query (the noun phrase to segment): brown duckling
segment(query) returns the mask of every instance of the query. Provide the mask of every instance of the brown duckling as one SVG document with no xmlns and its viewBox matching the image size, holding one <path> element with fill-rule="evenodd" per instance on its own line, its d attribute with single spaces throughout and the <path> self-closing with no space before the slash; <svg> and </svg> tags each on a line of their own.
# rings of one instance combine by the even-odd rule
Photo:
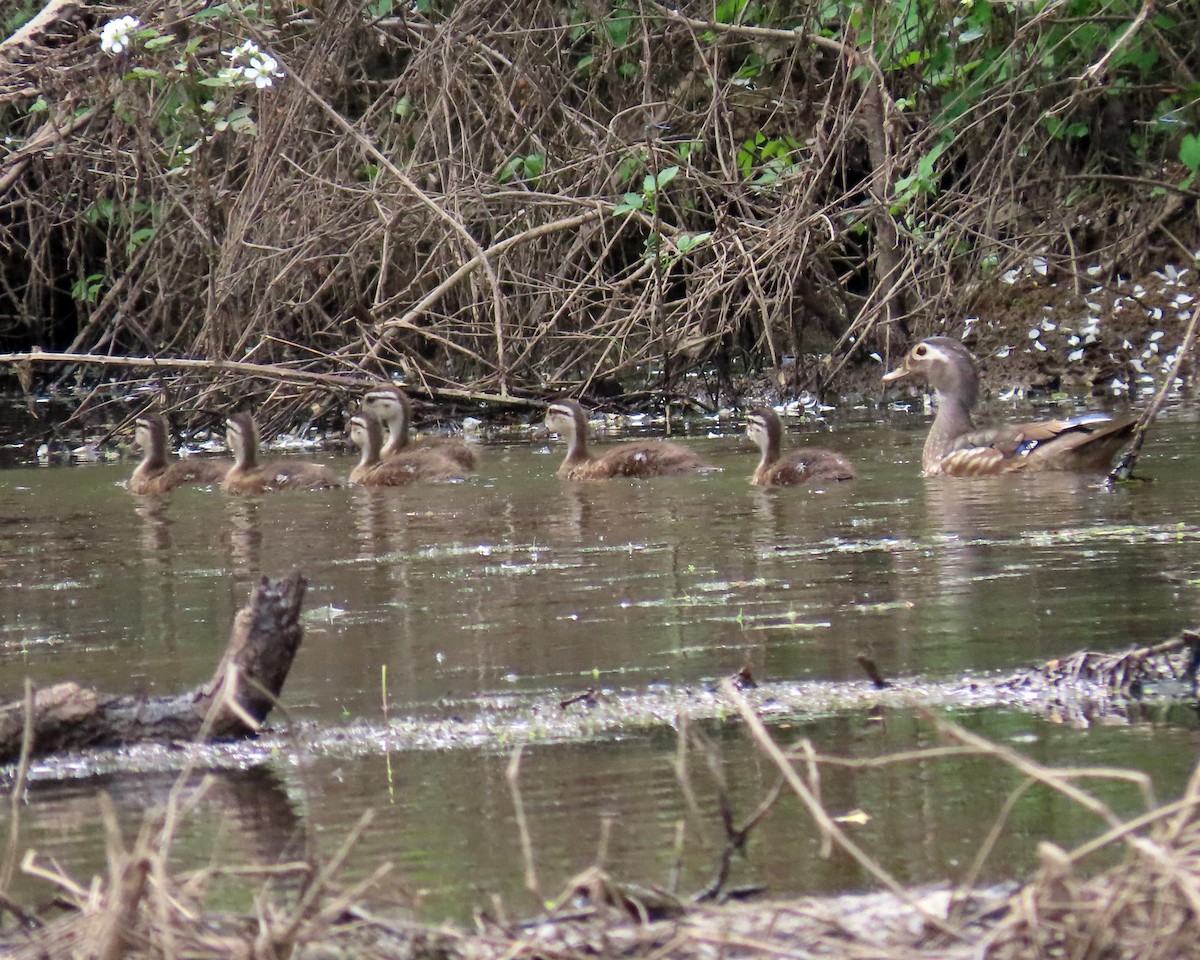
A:
<svg viewBox="0 0 1200 960">
<path fill-rule="evenodd" d="M 1115 454 L 1129 441 L 1136 420 L 1094 413 L 1066 419 L 1024 423 L 976 430 L 970 414 L 978 395 L 978 375 L 973 358 L 962 343 L 949 337 L 930 337 L 914 345 L 899 366 L 882 377 L 886 384 L 908 377 L 923 378 L 935 391 L 936 415 L 922 451 L 923 475 L 982 476 L 1025 471 L 1071 470 L 1107 471 Z"/>
<path fill-rule="evenodd" d="M 564 437 L 568 445 L 566 457 L 557 472 L 558 477 L 569 480 L 598 480 L 622 477 L 642 478 L 703 472 L 713 469 L 691 451 L 677 444 L 665 440 L 628 442 L 619 444 L 598 456 L 590 455 L 586 446 L 587 418 L 583 407 L 572 399 L 563 399 L 550 404 L 545 417 L 545 428 Z"/>
<path fill-rule="evenodd" d="M 459 438 L 430 438 L 410 443 L 409 432 L 412 416 L 411 401 L 405 392 L 394 385 L 386 384 L 369 390 L 362 398 L 362 407 L 376 415 L 388 428 L 389 436 L 379 455 L 385 460 L 393 458 L 408 450 L 436 450 L 456 463 L 461 469 L 469 471 L 476 469 L 479 459 L 476 450 Z"/>
<path fill-rule="evenodd" d="M 388 459 L 380 459 L 383 445 L 383 429 L 380 418 L 365 408 L 347 422 L 352 441 L 362 450 L 361 459 L 350 475 L 349 483 L 367 486 L 399 486 L 419 481 L 444 481 L 464 479 L 461 466 L 435 447 L 408 448 Z"/>
<path fill-rule="evenodd" d="M 811 482 L 828 481 L 838 482 L 855 479 L 856 472 L 849 462 L 838 452 L 820 448 L 808 448 L 781 456 L 782 424 L 774 409 L 763 406 L 752 408 L 747 419 L 746 434 L 761 450 L 761 459 L 751 478 L 751 484 L 761 486 L 803 485 Z"/>
<path fill-rule="evenodd" d="M 140 495 L 160 495 L 186 484 L 209 484 L 219 482 L 229 469 L 229 463 L 215 460 L 176 460 L 171 457 L 168 445 L 168 428 L 165 418 L 159 415 L 147 414 L 137 418 L 135 429 L 135 443 L 143 451 L 143 457 L 128 481 L 128 491 Z"/>
<path fill-rule="evenodd" d="M 226 441 L 234 456 L 234 465 L 226 474 L 221 485 L 226 492 L 234 494 L 251 494 L 286 489 L 324 489 L 340 487 L 341 483 L 328 467 L 315 463 L 278 461 L 265 464 L 259 464 L 260 436 L 254 419 L 249 413 L 238 413 L 227 419 Z"/>
</svg>

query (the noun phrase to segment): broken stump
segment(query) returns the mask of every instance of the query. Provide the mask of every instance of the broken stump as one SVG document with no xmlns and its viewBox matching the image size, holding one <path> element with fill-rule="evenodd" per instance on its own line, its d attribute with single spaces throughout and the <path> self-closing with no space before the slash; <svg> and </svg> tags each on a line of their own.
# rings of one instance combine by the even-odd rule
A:
<svg viewBox="0 0 1200 960">
<path fill-rule="evenodd" d="M 25 700 L 0 705 L 0 764 L 19 760 L 27 721 L 32 727 L 31 757 L 90 747 L 114 747 L 152 740 L 233 740 L 255 734 L 279 696 L 302 638 L 299 616 L 307 581 L 298 573 L 275 582 L 266 578 L 252 590 L 248 604 L 237 613 L 224 654 L 211 680 L 186 693 L 163 697 L 104 694 L 67 681 L 34 693 L 29 719 Z"/>
</svg>

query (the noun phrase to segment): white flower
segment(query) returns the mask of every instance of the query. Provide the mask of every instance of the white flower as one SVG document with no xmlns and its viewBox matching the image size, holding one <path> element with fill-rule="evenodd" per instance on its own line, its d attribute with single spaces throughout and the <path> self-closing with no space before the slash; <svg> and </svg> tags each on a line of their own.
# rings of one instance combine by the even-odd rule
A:
<svg viewBox="0 0 1200 960">
<path fill-rule="evenodd" d="M 242 69 L 242 74 L 248 80 L 253 81 L 256 87 L 260 89 L 272 86 L 272 78 L 284 76 L 283 72 L 279 70 L 277 61 L 269 54 L 261 53 L 255 55 L 250 61 L 250 65 Z"/>
<path fill-rule="evenodd" d="M 111 55 L 118 55 L 126 51 L 132 43 L 132 34 L 140 28 L 140 21 L 133 16 L 127 15 L 107 22 L 100 31 L 101 45 L 102 51 Z"/>
<path fill-rule="evenodd" d="M 260 50 L 256 43 L 251 40 L 246 40 L 230 51 L 225 52 L 229 59 L 231 64 L 235 65 L 244 58 L 249 59 L 251 56 L 259 54 Z"/>
</svg>

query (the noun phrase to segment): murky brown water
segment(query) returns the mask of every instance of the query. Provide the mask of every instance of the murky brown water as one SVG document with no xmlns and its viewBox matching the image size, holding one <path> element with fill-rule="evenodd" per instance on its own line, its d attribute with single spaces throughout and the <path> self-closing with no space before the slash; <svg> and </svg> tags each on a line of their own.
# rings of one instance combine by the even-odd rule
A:
<svg viewBox="0 0 1200 960">
<path fill-rule="evenodd" d="M 390 884 L 428 890 L 434 912 L 462 916 L 497 890 L 522 914 L 538 902 L 523 891 L 520 850 L 505 773 L 508 736 L 486 749 L 384 751 L 370 742 L 392 717 L 464 715 L 598 686 L 614 692 L 703 685 L 749 662 L 758 678 L 863 682 L 855 655 L 869 652 L 887 674 L 944 678 L 1015 667 L 1085 646 L 1101 650 L 1154 641 L 1200 621 L 1200 486 L 1195 482 L 1196 416 L 1184 410 L 1164 418 L 1140 471 L 1155 481 L 1103 494 L 1087 478 L 1050 476 L 965 482 L 916 476 L 924 422 L 905 416 L 884 423 L 862 410 L 832 436 L 809 437 L 851 453 L 862 479 L 821 493 L 758 491 L 745 484 L 755 458 L 738 433 L 688 439 L 726 472 L 701 478 L 570 486 L 553 477 L 562 450 L 534 443 L 487 447 L 481 473 L 466 483 L 405 490 L 351 490 L 234 500 L 208 490 L 184 490 L 163 502 L 138 501 L 120 487 L 131 465 L 0 470 L 0 697 L 17 698 L 26 675 L 41 685 L 74 678 L 104 689 L 162 692 L 188 687 L 210 676 L 234 613 L 257 576 L 301 569 L 310 578 L 305 641 L 284 694 L 299 732 L 249 771 L 222 773 L 178 847 L 181 860 L 207 860 L 215 838 L 233 858 L 282 856 L 303 841 L 332 852 L 365 807 L 379 813 L 351 868 L 365 874 L 385 858 L 398 863 Z M 523 758 L 522 789 L 545 896 L 594 858 L 609 820 L 608 861 L 621 877 L 666 884 L 678 859 L 684 891 L 706 883 L 719 851 L 714 789 L 698 756 L 692 759 L 703 817 L 690 817 L 669 762 L 677 747 L 674 730 L 642 727 L 623 736 L 529 747 Z M 825 774 L 826 799 L 833 810 L 862 808 L 872 819 L 854 835 L 907 881 L 958 876 L 1014 779 L 984 764 L 958 760 L 882 772 Z M 967 725 L 1051 762 L 1129 764 L 1152 772 L 1163 797 L 1179 790 L 1200 744 L 1191 712 L 1161 706 L 1157 724 L 1079 731 L 999 709 L 960 714 Z M 111 790 L 126 821 L 166 796 L 170 774 L 117 775 L 110 756 L 101 775 L 85 762 L 39 767 L 23 815 L 24 841 L 85 874 L 102 861 L 94 794 Z M 855 888 L 865 878 L 843 858 L 821 861 L 802 811 L 787 801 L 759 831 L 739 875 L 781 891 Z M 784 736 L 808 735 L 822 752 L 864 757 L 931 741 L 934 733 L 906 710 L 794 720 Z M 1024 801 L 991 875 L 1019 870 L 1043 834 L 1068 842 L 1092 827 L 1050 796 Z M 774 777 L 735 726 L 701 725 L 718 742 L 738 816 L 746 816 Z M 311 743 L 332 728 L 348 746 Z M 674 851 L 679 820 L 688 821 L 682 855 Z"/>
</svg>

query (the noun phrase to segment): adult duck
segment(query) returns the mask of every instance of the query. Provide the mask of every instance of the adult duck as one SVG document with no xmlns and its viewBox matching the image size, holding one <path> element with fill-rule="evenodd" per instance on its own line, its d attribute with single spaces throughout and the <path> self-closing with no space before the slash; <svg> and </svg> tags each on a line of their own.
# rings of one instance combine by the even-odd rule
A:
<svg viewBox="0 0 1200 960">
<path fill-rule="evenodd" d="M 1024 471 L 1072 470 L 1083 471 L 1106 471 L 1116 453 L 1129 441 L 1136 420 L 1128 417 L 1116 418 L 1098 412 L 1065 419 L 1040 421 L 977 429 L 970 415 L 978 396 L 978 375 L 973 358 L 961 342 L 948 337 L 929 337 L 914 345 L 897 368 L 885 374 L 882 381 L 889 384 L 910 377 L 925 380 L 935 393 L 936 414 L 922 451 L 922 473 L 927 476 L 943 475 L 966 477 L 994 475 Z"/>
</svg>

